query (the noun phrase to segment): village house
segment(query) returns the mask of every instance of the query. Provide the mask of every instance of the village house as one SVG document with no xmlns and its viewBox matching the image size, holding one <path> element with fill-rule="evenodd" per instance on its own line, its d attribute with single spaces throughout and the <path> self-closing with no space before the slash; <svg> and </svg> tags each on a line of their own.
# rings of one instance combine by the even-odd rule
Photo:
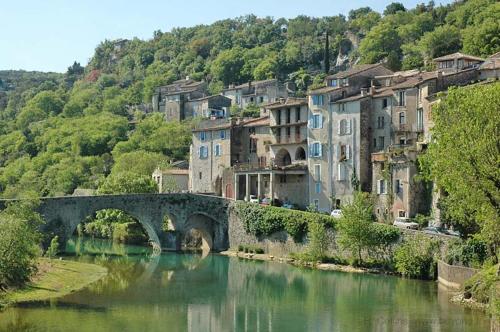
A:
<svg viewBox="0 0 500 332">
<path fill-rule="evenodd" d="M 159 168 L 161 167 L 156 168 L 152 175 L 153 180 L 157 183 L 159 193 L 186 192 L 189 188 L 189 163 L 184 160 L 170 163 L 166 169 Z"/>
<path fill-rule="evenodd" d="M 461 70 L 473 68 L 478 68 L 485 60 L 479 57 L 469 55 L 458 52 L 450 54 L 433 59 L 433 61 L 436 65 L 436 70 L 446 73 L 452 72 L 456 72 Z"/>
<path fill-rule="evenodd" d="M 251 105 L 255 105 L 257 106 L 277 101 L 280 98 L 284 98 L 288 97 L 288 90 L 284 84 L 275 79 L 267 79 L 269 80 L 253 81 L 239 85 L 230 84 L 228 88 L 223 90 L 223 95 L 231 99 L 233 104 L 243 109 Z"/>
</svg>

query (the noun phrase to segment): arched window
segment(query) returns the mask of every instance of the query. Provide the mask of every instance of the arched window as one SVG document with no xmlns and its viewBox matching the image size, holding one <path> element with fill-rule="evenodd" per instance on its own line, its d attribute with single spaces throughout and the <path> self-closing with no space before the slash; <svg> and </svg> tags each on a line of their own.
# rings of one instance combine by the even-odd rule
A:
<svg viewBox="0 0 500 332">
<path fill-rule="evenodd" d="M 302 147 L 298 147 L 296 151 L 295 158 L 295 160 L 304 160 L 306 159 L 306 155 L 305 151 Z"/>
<path fill-rule="evenodd" d="M 291 157 L 289 153 L 286 149 L 280 149 L 276 155 L 275 160 L 277 166 L 286 166 L 291 164 Z"/>
</svg>

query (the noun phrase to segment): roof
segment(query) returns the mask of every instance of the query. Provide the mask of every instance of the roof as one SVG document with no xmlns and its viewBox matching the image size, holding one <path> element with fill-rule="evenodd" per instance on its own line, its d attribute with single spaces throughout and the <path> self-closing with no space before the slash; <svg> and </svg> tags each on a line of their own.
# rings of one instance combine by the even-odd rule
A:
<svg viewBox="0 0 500 332">
<path fill-rule="evenodd" d="M 266 116 L 262 117 L 253 119 L 245 120 L 242 122 L 240 124 L 245 127 L 250 127 L 265 126 L 269 126 L 270 123 L 269 116 Z"/>
<path fill-rule="evenodd" d="M 326 93 L 340 89 L 342 87 L 336 86 L 338 87 L 327 86 L 325 87 L 318 88 L 316 89 L 312 89 L 308 91 L 308 94 L 319 94 Z"/>
<path fill-rule="evenodd" d="M 354 101 L 366 98 L 366 97 L 370 97 L 370 95 L 368 93 L 364 95 L 360 94 L 358 94 L 353 96 L 341 99 L 336 101 L 335 103 L 339 103 L 348 102 Z"/>
<path fill-rule="evenodd" d="M 366 64 L 358 65 L 354 67 L 345 71 L 342 71 L 332 75 L 327 76 L 326 79 L 340 78 L 344 78 L 352 76 L 363 72 L 370 69 L 375 68 L 383 65 L 380 63 L 376 63 L 378 64 Z"/>
<path fill-rule="evenodd" d="M 280 101 L 269 103 L 263 106 L 264 107 L 271 110 L 273 109 L 277 109 L 288 106 L 294 106 L 307 105 L 307 99 L 305 98 L 301 98 L 289 97 L 283 102 Z"/>
<path fill-rule="evenodd" d="M 443 56 L 436 58 L 435 58 L 432 60 L 437 62 L 441 61 L 445 61 L 449 60 L 462 59 L 462 58 L 479 61 L 486 61 L 482 58 L 478 57 L 461 53 L 462 52 L 458 52 L 454 53 Z"/>
<path fill-rule="evenodd" d="M 183 80 L 178 80 L 168 85 L 158 87 L 158 88 L 155 90 L 160 91 L 166 95 L 169 95 L 181 93 L 185 93 L 192 92 L 197 90 L 199 86 L 200 86 L 206 83 L 203 81 L 195 81 L 191 79 L 185 79 Z"/>
<path fill-rule="evenodd" d="M 222 97 L 226 99 L 230 100 L 230 98 L 220 94 L 216 94 L 218 95 L 212 95 L 199 98 L 191 99 L 189 100 L 192 101 L 199 101 L 211 99 L 217 97 Z"/>
<path fill-rule="evenodd" d="M 393 95 L 395 90 L 408 89 L 417 86 L 422 83 L 437 77 L 437 72 L 422 72 L 410 77 L 404 81 L 387 87 L 383 87 L 375 90 L 374 98 L 381 97 L 385 97 Z"/>
<path fill-rule="evenodd" d="M 251 86 L 257 86 L 266 84 L 273 83 L 277 82 L 277 79 L 266 79 L 268 80 L 252 81 L 231 87 L 224 89 L 224 91 L 238 89 L 242 89 Z"/>
</svg>

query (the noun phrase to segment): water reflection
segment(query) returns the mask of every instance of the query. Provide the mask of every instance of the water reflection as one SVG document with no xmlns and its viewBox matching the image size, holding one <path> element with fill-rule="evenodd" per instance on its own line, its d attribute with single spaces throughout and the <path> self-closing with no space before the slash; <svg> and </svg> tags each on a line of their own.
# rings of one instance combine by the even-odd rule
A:
<svg viewBox="0 0 500 332">
<path fill-rule="evenodd" d="M 110 275 L 82 291 L 52 302 L 9 309 L 0 314 L 0 329 L 7 331 L 26 330 L 47 331 L 276 331 L 483 331 L 488 329 L 488 317 L 451 304 L 447 301 L 446 294 L 438 293 L 435 283 L 407 280 L 383 276 L 302 270 L 282 264 L 249 261 L 212 255 L 166 253 L 155 257 L 149 249 L 113 244 L 106 241 L 75 241 L 68 244 L 72 259 L 102 264 L 108 268 Z"/>
</svg>

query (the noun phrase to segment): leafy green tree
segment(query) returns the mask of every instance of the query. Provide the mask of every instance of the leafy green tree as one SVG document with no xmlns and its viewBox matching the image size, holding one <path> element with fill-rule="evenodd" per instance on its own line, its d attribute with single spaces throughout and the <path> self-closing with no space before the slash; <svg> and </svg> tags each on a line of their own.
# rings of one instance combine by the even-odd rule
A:
<svg viewBox="0 0 500 332">
<path fill-rule="evenodd" d="M 374 27 L 367 35 L 360 44 L 359 51 L 363 63 L 375 63 L 380 61 L 383 59 L 391 57 L 396 60 L 391 69 L 398 69 L 399 65 L 398 60 L 401 53 L 400 46 L 401 48 L 401 40 L 397 32 L 394 27 L 388 24 L 383 23 Z"/>
<path fill-rule="evenodd" d="M 63 101 L 59 95 L 55 92 L 51 91 L 42 91 L 32 98 L 22 110 L 17 118 L 18 128 L 25 128 L 31 123 L 37 121 L 43 120 L 50 116 L 53 116 L 58 114 L 62 111 L 63 107 Z"/>
<path fill-rule="evenodd" d="M 437 241 L 421 235 L 417 235 L 416 237 L 412 237 L 404 241 L 402 245 L 396 249 L 394 256 L 396 270 L 404 276 L 412 278 L 429 279 L 433 279 L 436 271 L 434 267 L 434 257 L 439 249 Z"/>
<path fill-rule="evenodd" d="M 223 51 L 215 58 L 210 67 L 210 71 L 214 79 L 221 81 L 227 86 L 231 83 L 240 83 L 249 77 L 241 77 L 241 71 L 244 65 L 243 55 L 244 51 L 240 48 L 234 48 L 232 49 Z"/>
<path fill-rule="evenodd" d="M 427 58 L 431 59 L 456 52 L 460 50 L 461 46 L 461 40 L 460 31 L 456 27 L 452 26 L 439 26 L 435 30 L 425 33 L 419 42 L 419 46 Z"/>
<path fill-rule="evenodd" d="M 500 127 L 500 119 L 498 115 L 500 100 L 500 83 L 486 85 L 480 85 L 462 88 L 452 88 L 442 102 L 432 112 L 432 118 L 435 124 L 433 130 L 433 141 L 430 145 L 428 151 L 422 160 L 431 180 L 434 180 L 445 193 L 441 203 L 446 207 L 446 215 L 462 227 L 472 224 L 478 225 L 480 229 L 480 236 L 492 249 L 495 254 L 500 244 L 500 222 L 499 217 L 500 185 L 500 174 L 498 164 L 498 157 L 500 153 L 500 147 L 498 143 L 498 131 Z"/>
<path fill-rule="evenodd" d="M 141 175 L 150 176 L 157 167 L 168 164 L 168 158 L 162 154 L 154 152 L 149 152 L 141 150 L 137 150 L 135 151 L 129 152 L 118 155 L 115 159 L 115 162 L 112 169 L 112 173 L 120 173 L 126 171 L 134 172 Z"/>
<path fill-rule="evenodd" d="M 51 241 L 49 246 L 46 252 L 45 251 L 45 256 L 49 258 L 54 258 L 57 254 L 59 251 L 59 237 L 56 235 Z"/>
<path fill-rule="evenodd" d="M 130 172 L 124 172 L 114 173 L 107 177 L 105 181 L 99 186 L 98 191 L 99 194 L 121 194 L 144 193 L 153 193 L 157 192 L 157 184 L 152 180 L 151 176 L 144 175 L 140 175 L 136 173 Z"/>
<path fill-rule="evenodd" d="M 387 5 L 383 13 L 384 15 L 385 16 L 394 14 L 398 12 L 405 12 L 406 10 L 406 9 L 402 3 L 396 2 L 390 3 L 392 4 Z"/>
<path fill-rule="evenodd" d="M 38 228 L 42 221 L 41 217 L 33 211 L 37 203 L 33 201 L 25 201 L 10 204 L 5 210 L 0 212 L 0 289 L 4 289 L 10 286 L 18 286 L 29 280 L 32 275 L 36 272 L 36 259 L 40 254 L 39 246 L 41 238 Z"/>
<path fill-rule="evenodd" d="M 338 224 L 338 228 L 340 236 L 339 241 L 340 246 L 344 249 L 350 251 L 353 256 L 355 256 L 360 264 L 363 260 L 362 253 L 370 248 L 373 242 L 372 231 L 372 226 L 374 222 L 373 213 L 372 215 L 373 208 L 369 198 L 366 193 L 357 192 L 354 196 L 353 202 L 344 206 L 342 210 L 342 216 Z"/>
<path fill-rule="evenodd" d="M 478 56 L 488 57 L 488 56 L 500 51 L 500 19 L 491 19 L 484 21 L 480 26 L 470 26 L 462 31 L 463 39 L 463 48 L 464 52 Z"/>
</svg>

